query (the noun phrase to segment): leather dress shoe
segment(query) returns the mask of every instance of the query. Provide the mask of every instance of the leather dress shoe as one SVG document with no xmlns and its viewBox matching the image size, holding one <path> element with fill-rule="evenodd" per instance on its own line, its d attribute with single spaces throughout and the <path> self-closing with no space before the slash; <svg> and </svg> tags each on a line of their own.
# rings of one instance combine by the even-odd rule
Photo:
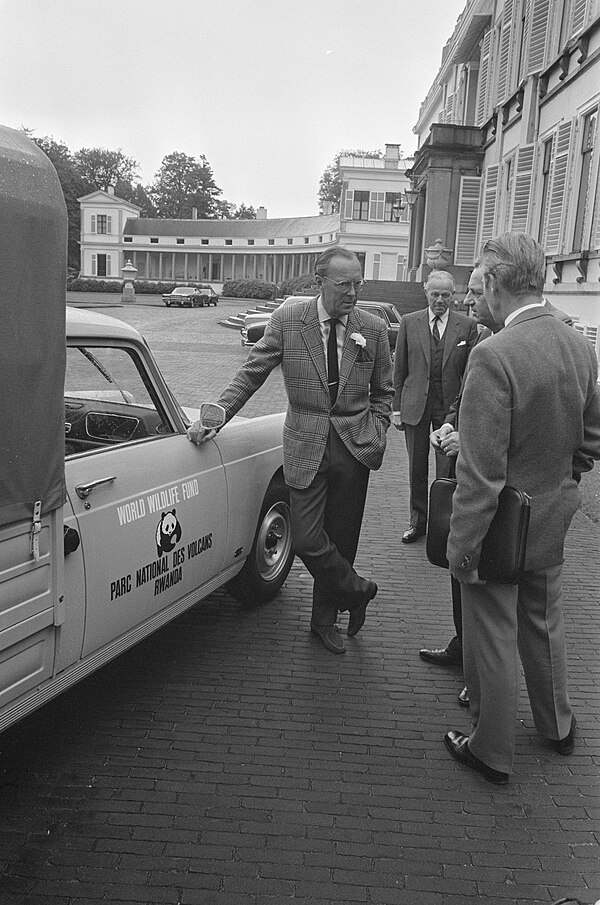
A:
<svg viewBox="0 0 600 905">
<path fill-rule="evenodd" d="M 412 543 L 416 541 L 421 537 L 425 536 L 426 532 L 425 528 L 419 528 L 411 526 L 403 534 L 401 539 L 402 543 L 407 544 Z"/>
<path fill-rule="evenodd" d="M 576 722 L 575 716 L 573 716 L 569 733 L 563 739 L 557 740 L 550 740 L 550 744 L 554 751 L 562 755 L 569 755 L 573 753 L 575 745 L 575 731 L 577 723 Z"/>
<path fill-rule="evenodd" d="M 468 746 L 468 737 L 456 731 L 449 731 L 444 737 L 444 742 L 446 747 L 453 757 L 462 764 L 471 768 L 480 773 L 488 781 L 497 784 L 507 784 L 510 774 L 495 770 L 473 755 Z"/>
<path fill-rule="evenodd" d="M 355 636 L 365 623 L 367 604 L 376 596 L 378 589 L 377 583 L 368 580 L 366 591 L 363 600 L 359 606 L 350 611 L 347 633 L 349 637 Z"/>
<path fill-rule="evenodd" d="M 447 667 L 462 667 L 462 656 L 446 648 L 444 649 L 420 649 L 419 655 L 424 661 L 437 665 Z"/>
<path fill-rule="evenodd" d="M 322 626 L 311 624 L 311 632 L 319 637 L 323 645 L 332 652 L 337 654 L 341 654 L 345 652 L 345 644 L 340 632 L 336 625 L 328 626 Z"/>
<path fill-rule="evenodd" d="M 458 700 L 460 705 L 466 708 L 470 707 L 470 704 L 467 687 L 465 686 L 458 696 Z"/>
</svg>

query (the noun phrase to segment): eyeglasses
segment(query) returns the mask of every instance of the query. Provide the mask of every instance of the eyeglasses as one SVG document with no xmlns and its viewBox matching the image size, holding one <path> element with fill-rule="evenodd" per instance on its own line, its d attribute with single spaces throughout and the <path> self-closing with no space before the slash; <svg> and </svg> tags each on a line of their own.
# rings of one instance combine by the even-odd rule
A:
<svg viewBox="0 0 600 905">
<path fill-rule="evenodd" d="M 432 298 L 435 299 L 439 298 L 445 301 L 449 301 L 452 297 L 453 293 L 446 291 L 437 292 L 439 291 L 428 291 L 427 295 Z"/>
<path fill-rule="evenodd" d="M 341 293 L 349 293 L 353 288 L 356 293 L 361 291 L 365 284 L 364 279 L 354 281 L 344 280 L 335 281 L 324 275 L 319 275 L 321 279 L 326 280 L 333 284 Z"/>
</svg>

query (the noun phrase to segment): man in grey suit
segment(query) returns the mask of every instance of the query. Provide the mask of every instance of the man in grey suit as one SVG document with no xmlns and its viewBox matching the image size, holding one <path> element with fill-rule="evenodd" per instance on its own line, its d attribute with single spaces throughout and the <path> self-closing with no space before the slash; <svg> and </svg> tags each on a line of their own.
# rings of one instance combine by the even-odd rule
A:
<svg viewBox="0 0 600 905">
<path fill-rule="evenodd" d="M 404 430 L 409 461 L 410 505 L 410 526 L 402 536 L 402 543 L 412 543 L 425 534 L 427 525 L 429 440 L 431 430 L 439 428 L 458 393 L 470 350 L 477 338 L 477 329 L 473 320 L 450 309 L 454 291 L 454 283 L 451 274 L 443 271 L 433 271 L 424 285 L 429 307 L 406 315 L 401 320 L 395 351 L 394 380 L 395 392 L 392 421 L 397 430 Z M 440 450 L 436 455 L 436 473 L 438 477 L 448 476 L 450 464 Z"/>
<path fill-rule="evenodd" d="M 360 264 L 354 253 L 337 246 L 320 254 L 315 267 L 320 296 L 276 309 L 263 336 L 217 401 L 225 408 L 227 420 L 234 416 L 277 366 L 281 365 L 288 402 L 283 438 L 284 477 L 289 488 L 294 549 L 314 579 L 311 629 L 327 649 L 337 654 L 345 652 L 345 643 L 335 623 L 338 611 L 349 611 L 348 636 L 354 636 L 364 624 L 367 606 L 377 592 L 377 584 L 358 575 L 353 567 L 358 544 L 370 470 L 381 467 L 393 396 L 390 353 L 386 326 L 380 318 L 354 307 L 363 284 Z M 197 422 L 187 431 L 191 442 L 200 443 L 210 438 Z"/>
<path fill-rule="evenodd" d="M 463 666 L 471 704 L 472 730 L 468 736 L 452 730 L 444 736 L 446 747 L 459 762 L 481 773 L 489 782 L 506 783 L 513 766 L 518 698 L 520 654 L 535 726 L 556 753 L 567 755 L 573 751 L 576 724 L 568 694 L 561 583 L 565 535 L 581 499 L 578 482 L 600 456 L 600 398 L 597 361 L 591 343 L 551 314 L 542 302 L 545 273 L 544 249 L 526 234 L 508 233 L 486 242 L 481 257 L 487 303 L 496 321 L 505 328 L 473 349 L 460 405 L 460 450 L 456 467 L 458 485 L 455 491 L 447 552 L 452 575 L 461 583 L 463 620 Z M 497 508 L 499 492 L 508 484 L 531 495 L 531 514 L 525 568 L 517 585 L 479 581 L 477 569 L 483 540 Z"/>
</svg>

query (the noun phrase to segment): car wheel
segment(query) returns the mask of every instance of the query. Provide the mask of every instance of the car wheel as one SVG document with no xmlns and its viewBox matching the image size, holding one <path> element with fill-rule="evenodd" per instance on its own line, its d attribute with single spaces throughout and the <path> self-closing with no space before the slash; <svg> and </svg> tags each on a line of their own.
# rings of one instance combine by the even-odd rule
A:
<svg viewBox="0 0 600 905">
<path fill-rule="evenodd" d="M 271 600 L 278 592 L 284 583 L 290 571 L 294 558 L 291 529 L 291 517 L 289 505 L 289 492 L 282 479 L 273 482 L 268 489 L 262 506 L 255 538 L 250 552 L 242 569 L 228 585 L 228 589 L 235 598 L 246 604 L 260 604 Z"/>
</svg>

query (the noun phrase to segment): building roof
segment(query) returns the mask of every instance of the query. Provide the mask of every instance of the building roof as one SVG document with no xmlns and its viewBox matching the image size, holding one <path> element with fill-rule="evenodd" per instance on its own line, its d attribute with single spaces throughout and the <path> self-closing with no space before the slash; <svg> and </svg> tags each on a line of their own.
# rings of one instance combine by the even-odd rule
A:
<svg viewBox="0 0 600 905">
<path fill-rule="evenodd" d="M 368 157 L 343 155 L 340 159 L 339 164 L 340 167 L 349 167 L 367 169 L 396 170 L 403 172 L 410 168 L 414 162 L 412 158 L 401 158 L 393 162 L 388 159 Z"/>
<path fill-rule="evenodd" d="M 139 206 L 131 202 L 121 198 L 113 193 L 105 191 L 101 189 L 97 189 L 87 195 L 79 197 L 77 202 L 89 202 L 93 199 L 100 201 L 103 200 L 113 203 L 117 203 L 122 205 L 126 205 L 135 210 L 142 210 Z"/>
<path fill-rule="evenodd" d="M 125 225 L 124 234 L 134 236 L 220 237 L 235 238 L 263 238 L 300 237 L 337 232 L 340 227 L 340 213 L 322 216 L 255 220 L 180 220 L 149 218 L 129 218 Z"/>
</svg>

